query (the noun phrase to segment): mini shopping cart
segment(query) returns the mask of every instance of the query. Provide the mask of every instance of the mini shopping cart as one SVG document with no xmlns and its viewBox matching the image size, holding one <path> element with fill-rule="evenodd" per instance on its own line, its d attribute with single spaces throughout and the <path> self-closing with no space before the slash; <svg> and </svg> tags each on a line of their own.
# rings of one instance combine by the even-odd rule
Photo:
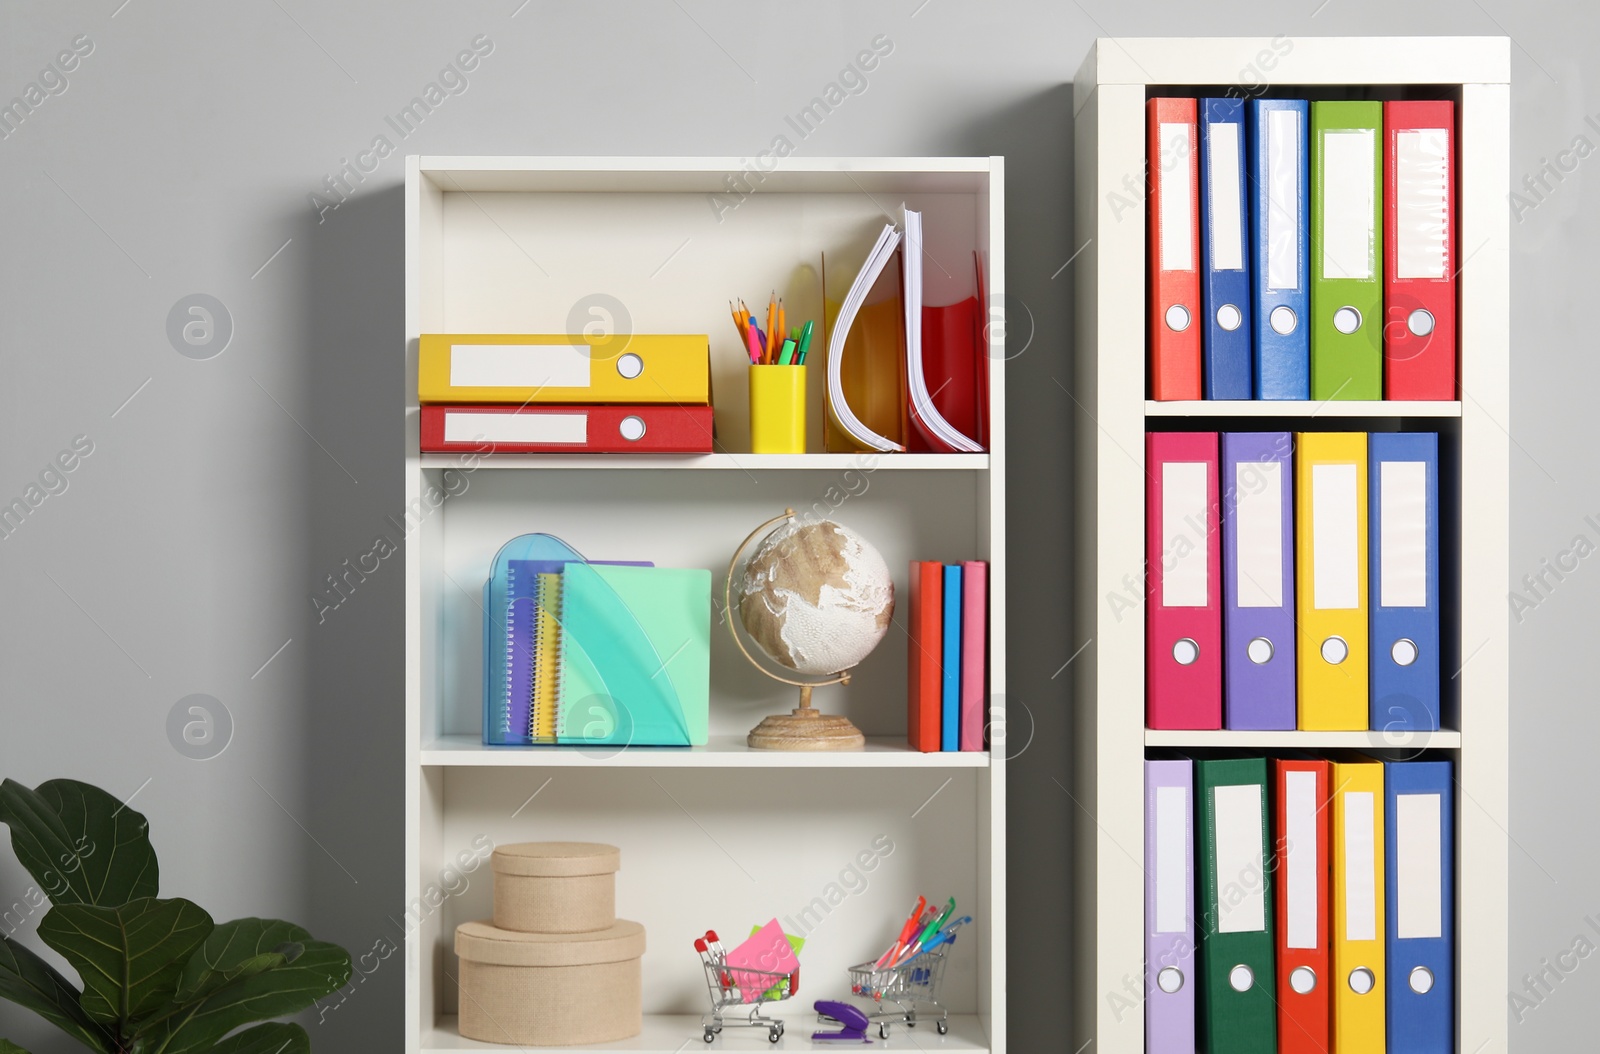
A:
<svg viewBox="0 0 1600 1054">
<path fill-rule="evenodd" d="M 701 1017 L 704 1041 L 711 1044 L 726 1026 L 767 1028 L 769 1042 L 776 1044 L 782 1038 L 785 1026 L 782 1020 L 761 1014 L 763 1004 L 790 998 L 798 992 L 799 968 L 788 974 L 741 967 L 730 968 L 727 963 L 727 952 L 714 931 L 709 931 L 693 943 L 703 963 L 712 1007 L 710 1014 Z"/>
<path fill-rule="evenodd" d="M 939 999 L 948 956 L 960 928 L 971 921 L 970 915 L 950 925 L 945 932 L 950 935 L 936 947 L 928 949 L 898 965 L 882 967 L 870 962 L 848 967 L 852 994 L 872 1000 L 874 1005 L 868 1013 L 870 1019 L 878 1022 L 879 1038 L 888 1038 L 892 1023 L 900 1022 L 911 1028 L 933 1014 L 918 1015 L 918 1007 L 928 1007 L 938 1014 L 934 1024 L 940 1036 L 949 1032 L 948 1012 Z"/>
</svg>

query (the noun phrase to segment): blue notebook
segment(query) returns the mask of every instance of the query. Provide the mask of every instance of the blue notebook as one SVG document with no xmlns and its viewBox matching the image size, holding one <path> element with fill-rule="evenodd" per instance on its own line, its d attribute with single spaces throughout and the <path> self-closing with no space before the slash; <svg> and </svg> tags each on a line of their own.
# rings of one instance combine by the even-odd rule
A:
<svg viewBox="0 0 1600 1054">
<path fill-rule="evenodd" d="M 963 568 L 959 563 L 943 567 L 943 632 L 941 698 L 941 751 L 959 751 L 959 739 Z"/>
<path fill-rule="evenodd" d="M 1210 98 L 1199 100 L 1198 117 L 1202 267 L 1203 356 L 1202 361 L 1203 394 L 1206 399 L 1248 400 L 1252 398 L 1252 316 L 1248 222 L 1247 153 L 1244 101 L 1240 99 Z"/>
</svg>

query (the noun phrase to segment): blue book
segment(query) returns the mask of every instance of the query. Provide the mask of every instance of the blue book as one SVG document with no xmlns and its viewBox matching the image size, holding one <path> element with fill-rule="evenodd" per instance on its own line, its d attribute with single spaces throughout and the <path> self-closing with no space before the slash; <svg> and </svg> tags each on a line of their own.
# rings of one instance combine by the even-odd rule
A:
<svg viewBox="0 0 1600 1054">
<path fill-rule="evenodd" d="M 1199 100 L 1198 119 L 1200 193 L 1202 312 L 1204 316 L 1202 369 L 1204 398 L 1211 399 L 1251 400 L 1252 396 L 1252 316 L 1248 222 L 1247 159 L 1244 101 L 1240 99 L 1211 98 Z"/>
<path fill-rule="evenodd" d="M 1441 656 L 1439 554 L 1439 458 L 1437 433 L 1373 433 L 1369 436 L 1370 610 L 1371 645 L 1369 683 L 1370 728 L 1378 730 L 1438 730 L 1441 726 Z"/>
<path fill-rule="evenodd" d="M 1454 1051 L 1455 955 L 1453 773 L 1450 761 L 1384 763 L 1386 894 L 1386 1012 L 1387 1050 L 1410 1054 L 1450 1054 Z"/>
<path fill-rule="evenodd" d="M 1255 398 L 1267 400 L 1306 400 L 1310 398 L 1309 141 L 1309 102 L 1302 100 L 1257 99 L 1250 102 L 1248 169 L 1252 189 L 1250 214 Z"/>
<path fill-rule="evenodd" d="M 963 567 L 959 563 L 943 567 L 943 630 L 941 704 L 941 751 L 959 751 L 959 741 Z"/>
</svg>

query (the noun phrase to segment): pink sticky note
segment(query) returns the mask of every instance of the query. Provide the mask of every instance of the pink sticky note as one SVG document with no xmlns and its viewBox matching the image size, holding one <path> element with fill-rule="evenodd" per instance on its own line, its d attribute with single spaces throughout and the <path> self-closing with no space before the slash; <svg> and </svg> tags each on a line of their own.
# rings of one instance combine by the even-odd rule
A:
<svg viewBox="0 0 1600 1054">
<path fill-rule="evenodd" d="M 740 989 L 743 1003 L 755 1002 L 779 980 L 774 974 L 788 975 L 798 968 L 799 962 L 775 917 L 727 955 L 727 962 L 734 982 Z"/>
</svg>

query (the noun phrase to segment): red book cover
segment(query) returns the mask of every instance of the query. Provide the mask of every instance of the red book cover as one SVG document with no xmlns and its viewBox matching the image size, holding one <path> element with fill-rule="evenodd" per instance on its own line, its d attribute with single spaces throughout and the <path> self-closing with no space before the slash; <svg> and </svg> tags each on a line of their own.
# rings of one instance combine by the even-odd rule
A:
<svg viewBox="0 0 1600 1054">
<path fill-rule="evenodd" d="M 921 752 L 940 752 L 941 746 L 943 565 L 935 561 L 911 561 L 910 566 L 910 628 L 908 637 L 908 743 Z"/>
<path fill-rule="evenodd" d="M 1159 98 L 1148 101 L 1148 210 L 1147 221 L 1149 282 L 1150 383 L 1151 397 L 1156 400 L 1195 400 L 1202 399 L 1200 290 L 1199 191 L 1197 145 L 1197 108 L 1195 99 Z"/>
<path fill-rule="evenodd" d="M 1154 729 L 1220 729 L 1222 725 L 1222 620 L 1218 482 L 1218 433 L 1147 433 L 1146 629 L 1147 727 Z"/>
<path fill-rule="evenodd" d="M 979 400 L 987 393 L 980 389 L 980 380 L 985 370 L 985 353 L 979 321 L 980 304 L 977 298 L 970 297 L 953 305 L 923 308 L 921 342 L 924 375 L 933 404 L 948 423 L 964 435 L 985 446 Z M 911 409 L 909 417 L 912 427 L 907 449 L 912 452 L 949 452 L 949 448 L 935 438 Z"/>
<path fill-rule="evenodd" d="M 713 408 L 708 405 L 531 405 L 523 406 L 460 405 L 430 405 L 421 407 L 420 448 L 423 452 L 449 452 L 458 451 L 524 453 L 583 452 L 606 453 L 711 453 L 713 449 Z"/>
<path fill-rule="evenodd" d="M 1276 972 L 1275 998 L 1278 1006 L 1278 1054 L 1325 1054 L 1333 1048 L 1330 1020 L 1332 987 L 1330 905 L 1331 871 L 1331 764 L 1325 760 L 1272 760 Z"/>
<path fill-rule="evenodd" d="M 1390 400 L 1454 400 L 1457 396 L 1457 261 L 1456 144 L 1454 104 L 1449 101 L 1407 100 L 1384 102 L 1384 226 L 1385 260 L 1384 394 Z"/>
</svg>

